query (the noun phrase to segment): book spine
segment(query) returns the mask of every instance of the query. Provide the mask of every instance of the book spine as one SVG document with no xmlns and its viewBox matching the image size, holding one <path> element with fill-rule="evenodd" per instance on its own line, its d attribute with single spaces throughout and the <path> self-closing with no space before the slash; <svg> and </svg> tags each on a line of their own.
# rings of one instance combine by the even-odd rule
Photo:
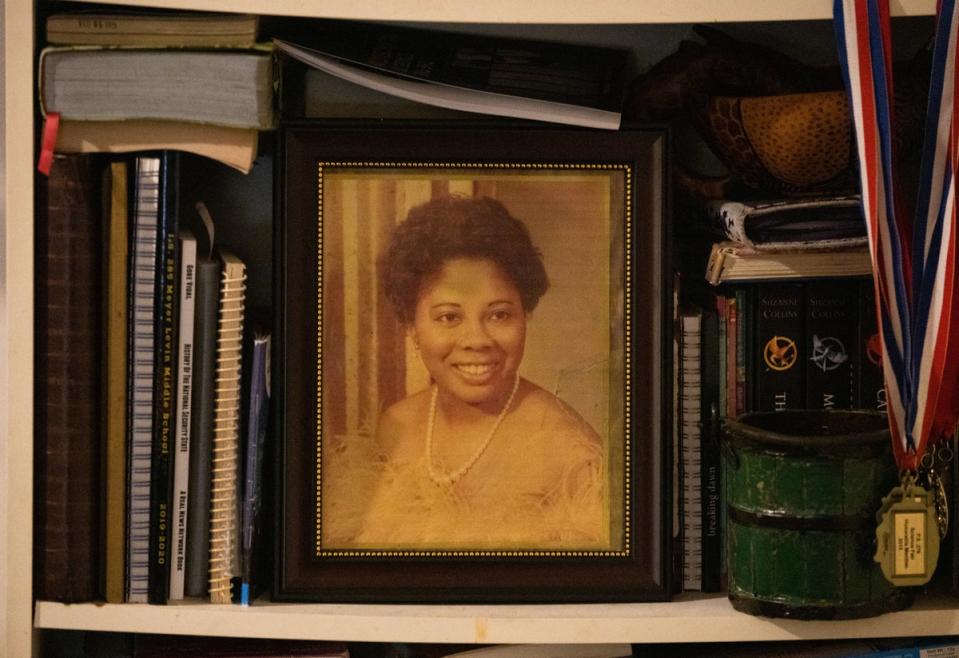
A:
<svg viewBox="0 0 959 658">
<path fill-rule="evenodd" d="M 851 409 L 854 403 L 854 356 L 858 351 L 857 282 L 837 280 L 809 281 L 805 285 L 805 342 L 807 353 L 804 359 L 805 381 L 805 407 L 809 409 Z"/>
<path fill-rule="evenodd" d="M 82 12 L 78 13 L 64 12 L 50 15 L 46 22 L 46 35 L 48 43 L 74 46 L 78 45 L 172 47 L 181 46 L 250 48 L 255 42 L 257 20 L 255 16 L 205 15 L 150 16 L 128 15 L 119 12 L 93 13 Z"/>
<path fill-rule="evenodd" d="M 109 175 L 105 176 L 104 198 L 108 208 L 107 237 L 105 241 L 106 266 L 105 289 L 105 366 L 104 387 L 106 417 L 103 461 L 105 481 L 104 492 L 104 593 L 107 603 L 123 603 L 125 594 L 125 561 L 127 422 L 128 270 L 129 244 L 127 163 L 114 161 L 108 169 Z"/>
<path fill-rule="evenodd" d="M 702 562 L 701 543 L 702 529 L 701 506 L 701 439 L 700 428 L 702 380 L 701 375 L 702 315 L 699 309 L 683 314 L 680 319 L 681 332 L 680 341 L 680 435 L 682 465 L 683 553 L 683 590 L 700 591 L 702 584 Z"/>
<path fill-rule="evenodd" d="M 672 296 L 670 310 L 672 319 L 670 336 L 671 358 L 670 364 L 671 380 L 671 448 L 670 463 L 671 467 L 670 572 L 670 591 L 674 593 L 681 592 L 683 587 L 683 497 L 682 493 L 683 475 L 681 440 L 681 343 L 682 325 L 680 317 L 680 292 L 683 287 L 683 274 L 676 270 L 673 274 Z"/>
<path fill-rule="evenodd" d="M 177 244 L 176 170 L 172 154 L 167 152 L 162 155 L 160 179 L 161 186 L 158 231 L 157 278 L 155 321 L 156 332 L 155 339 L 156 365 L 155 374 L 151 488 L 149 603 L 165 604 L 169 597 L 169 586 L 171 551 L 172 481 L 171 452 L 175 431 L 176 348 L 177 310 L 176 298 L 178 265 Z"/>
<path fill-rule="evenodd" d="M 720 531 L 720 461 L 719 438 L 720 393 L 722 388 L 721 376 L 721 350 L 724 338 L 719 331 L 722 320 L 718 312 L 711 311 L 704 314 L 702 324 L 702 340 L 700 368 L 701 378 L 700 441 L 700 466 L 701 544 L 702 567 L 701 572 L 701 591 L 714 592 L 720 589 L 721 536 Z"/>
<path fill-rule="evenodd" d="M 802 360 L 805 353 L 802 334 L 803 310 L 803 288 L 801 284 L 787 283 L 757 284 L 755 352 L 756 398 L 755 411 L 777 411 L 803 407 L 803 371 Z"/>
<path fill-rule="evenodd" d="M 127 552 L 127 602 L 147 602 L 149 587 L 151 463 L 153 428 L 154 375 L 155 370 L 154 331 L 157 247 L 157 227 L 159 214 L 160 160 L 155 157 L 140 157 L 135 160 L 133 252 L 131 264 L 130 321 L 128 336 L 130 342 L 128 430 L 129 436 L 129 468 Z"/>
<path fill-rule="evenodd" d="M 725 406 L 722 410 L 724 417 L 737 417 L 737 404 L 738 338 L 738 316 L 739 310 L 736 296 L 732 295 L 726 299 L 726 329 L 725 336 L 726 340 L 724 380 L 722 384 L 725 389 Z"/>
<path fill-rule="evenodd" d="M 44 114 L 57 112 L 63 120 L 100 122 L 119 120 L 189 122 L 236 128 L 267 130 L 274 128 L 276 121 L 274 102 L 274 60 L 271 54 L 259 48 L 245 49 L 241 52 L 231 50 L 174 48 L 118 48 L 103 46 L 50 47 L 41 49 L 39 68 L 39 101 Z M 89 80 L 108 79 L 111 84 L 101 84 L 93 94 L 89 89 Z M 190 76 L 179 75 L 179 70 L 190 70 Z M 195 102 L 201 96 L 204 102 Z"/>
<path fill-rule="evenodd" d="M 177 405 L 176 440 L 174 454 L 174 480 L 172 502 L 171 534 L 173 547 L 173 555 L 170 567 L 170 600 L 181 600 L 185 593 L 185 573 L 189 485 L 189 465 L 191 446 L 191 412 L 195 307 L 195 278 L 197 243 L 195 238 L 185 230 L 180 237 L 180 268 L 178 342 Z"/>
<path fill-rule="evenodd" d="M 238 574 L 239 550 L 237 519 L 238 511 L 240 407 L 242 362 L 242 332 L 244 320 L 245 286 L 245 274 L 242 267 L 233 267 L 225 260 L 221 283 L 217 338 L 216 397 L 214 412 L 214 428 L 211 489 L 209 590 L 212 603 L 231 603 L 231 580 Z"/>
<path fill-rule="evenodd" d="M 727 402 L 727 391 L 725 386 L 727 355 L 728 301 L 727 297 L 718 293 L 715 297 L 715 311 L 718 322 L 718 335 L 717 339 L 718 359 L 718 409 L 725 410 Z"/>
<path fill-rule="evenodd" d="M 736 346 L 735 354 L 736 364 L 735 380 L 736 396 L 735 416 L 739 416 L 751 408 L 747 393 L 748 393 L 747 373 L 750 372 L 747 355 L 750 350 L 750 341 L 752 337 L 753 306 L 749 300 L 750 296 L 745 288 L 740 288 L 735 291 L 737 315 Z"/>
<path fill-rule="evenodd" d="M 882 344 L 878 332 L 877 313 L 875 303 L 875 292 L 872 279 L 861 282 L 859 293 L 858 329 L 860 338 L 858 353 L 858 393 L 857 408 L 885 411 L 887 407 L 882 366 Z"/>
<path fill-rule="evenodd" d="M 254 335 L 250 361 L 250 369 L 245 456 L 241 544 L 242 552 L 242 577 L 240 603 L 247 606 L 256 592 L 255 588 L 261 583 L 256 583 L 257 537 L 260 527 L 261 492 L 263 473 L 263 464 L 269 417 L 270 376 L 269 363 L 270 335 L 258 333 Z"/>
<path fill-rule="evenodd" d="M 219 303 L 219 283 L 221 268 L 218 259 L 200 257 L 197 262 L 194 336 L 193 385 L 189 490 L 187 528 L 186 595 L 204 597 L 208 595 L 209 561 L 210 550 L 209 535 L 211 468 L 215 395 L 216 334 Z"/>
<path fill-rule="evenodd" d="M 37 479 L 36 570 L 37 598 L 67 602 L 90 601 L 98 596 L 100 473 L 100 293 L 101 183 L 93 161 L 88 157 L 69 157 L 55 160 L 39 210 L 47 216 L 38 221 L 37 362 L 37 426 L 38 458 Z"/>
</svg>

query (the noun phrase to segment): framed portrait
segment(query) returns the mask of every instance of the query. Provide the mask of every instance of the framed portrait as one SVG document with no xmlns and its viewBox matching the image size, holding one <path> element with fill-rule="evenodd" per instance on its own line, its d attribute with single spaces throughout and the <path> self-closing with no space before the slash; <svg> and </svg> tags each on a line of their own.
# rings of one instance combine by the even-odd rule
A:
<svg viewBox="0 0 959 658">
<path fill-rule="evenodd" d="M 668 463 L 670 376 L 668 337 L 667 132 L 653 127 L 607 131 L 521 126 L 405 125 L 304 123 L 284 127 L 281 137 L 275 250 L 276 348 L 273 380 L 278 444 L 275 599 L 292 601 L 479 602 L 637 601 L 667 599 L 671 499 Z"/>
</svg>

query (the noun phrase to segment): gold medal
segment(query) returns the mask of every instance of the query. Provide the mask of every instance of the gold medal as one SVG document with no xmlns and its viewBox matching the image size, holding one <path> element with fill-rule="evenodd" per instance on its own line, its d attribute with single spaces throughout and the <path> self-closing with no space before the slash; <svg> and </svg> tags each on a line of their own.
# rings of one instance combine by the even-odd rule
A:
<svg viewBox="0 0 959 658">
<path fill-rule="evenodd" d="M 926 584 L 932 578 L 938 559 L 940 538 L 934 494 L 915 483 L 913 475 L 906 475 L 901 485 L 893 488 L 888 496 L 884 497 L 882 506 L 877 515 L 879 522 L 876 532 L 877 550 L 874 559 L 879 563 L 886 580 L 897 586 L 918 586 Z"/>
</svg>

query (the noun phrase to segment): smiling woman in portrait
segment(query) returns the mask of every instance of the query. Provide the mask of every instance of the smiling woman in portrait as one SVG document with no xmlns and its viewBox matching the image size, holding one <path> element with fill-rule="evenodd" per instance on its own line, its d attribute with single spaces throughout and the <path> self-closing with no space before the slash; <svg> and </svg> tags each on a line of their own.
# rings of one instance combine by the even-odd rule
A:
<svg viewBox="0 0 959 658">
<path fill-rule="evenodd" d="M 520 375 L 532 313 L 550 285 L 543 263 L 525 225 L 495 199 L 446 195 L 413 208 L 396 229 L 382 262 L 384 291 L 429 375 L 430 385 L 385 407 L 366 451 L 352 445 L 333 456 L 352 465 L 331 470 L 323 485 L 330 488 L 330 507 L 324 509 L 324 543 L 329 547 L 396 550 L 428 548 L 435 550 L 601 550 L 611 547 L 611 518 L 603 441 L 586 421 L 563 400 Z"/>
</svg>

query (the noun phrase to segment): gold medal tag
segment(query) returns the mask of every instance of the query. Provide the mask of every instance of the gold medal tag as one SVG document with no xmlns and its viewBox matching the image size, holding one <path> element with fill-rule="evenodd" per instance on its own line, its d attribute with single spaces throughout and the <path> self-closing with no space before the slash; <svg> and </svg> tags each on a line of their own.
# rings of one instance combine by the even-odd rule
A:
<svg viewBox="0 0 959 658">
<path fill-rule="evenodd" d="M 897 586 L 918 586 L 926 584 L 932 578 L 938 559 L 940 539 L 936 517 L 934 496 L 908 477 L 902 486 L 894 488 L 887 497 L 883 498 L 883 505 L 879 512 L 879 524 L 876 531 L 877 551 L 874 559 L 879 563 L 886 580 Z"/>
</svg>

